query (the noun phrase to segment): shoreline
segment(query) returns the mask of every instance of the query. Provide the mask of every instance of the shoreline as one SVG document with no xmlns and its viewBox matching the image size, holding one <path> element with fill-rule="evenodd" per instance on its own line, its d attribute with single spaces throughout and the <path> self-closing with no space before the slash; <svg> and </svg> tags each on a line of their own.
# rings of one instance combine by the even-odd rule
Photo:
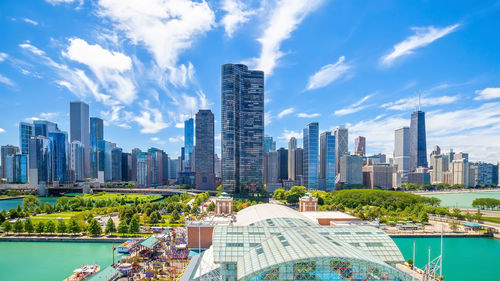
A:
<svg viewBox="0 0 500 281">
<path fill-rule="evenodd" d="M 28 195 L 22 195 L 18 196 L 8 197 L 0 198 L 0 202 L 1 200 L 5 200 L 20 199 L 25 197 Z"/>
<path fill-rule="evenodd" d="M 468 189 L 454 190 L 434 191 L 426 191 L 416 192 L 412 191 L 407 193 L 417 194 L 415 195 L 424 195 L 443 194 L 456 194 L 469 193 L 488 192 L 500 192 L 500 188 L 489 188 L 487 189 Z"/>
<path fill-rule="evenodd" d="M 142 237 L 115 237 L 111 238 L 105 237 L 98 237 L 94 238 L 88 237 L 70 237 L 66 236 L 58 237 L 48 237 L 38 236 L 40 237 L 32 236 L 34 237 L 26 236 L 0 236 L 0 242 L 65 242 L 70 243 L 74 242 L 79 243 L 123 243 L 131 239 L 144 238 Z"/>
</svg>

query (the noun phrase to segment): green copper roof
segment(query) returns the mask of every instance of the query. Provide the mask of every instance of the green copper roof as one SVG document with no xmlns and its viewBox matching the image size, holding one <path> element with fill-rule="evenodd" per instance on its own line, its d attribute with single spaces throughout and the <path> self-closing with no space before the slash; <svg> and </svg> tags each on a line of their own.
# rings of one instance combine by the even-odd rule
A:
<svg viewBox="0 0 500 281">
<path fill-rule="evenodd" d="M 140 242 L 140 246 L 141 245 L 147 248 L 152 249 L 159 240 L 155 237 L 154 236 L 150 236 L 150 237 Z"/>
<path fill-rule="evenodd" d="M 222 192 L 219 196 L 218 198 L 223 199 L 230 199 L 232 198 L 228 193 L 224 192 Z"/>
<path fill-rule="evenodd" d="M 116 280 L 117 277 L 121 275 L 120 274 L 116 269 L 111 266 L 109 266 L 101 270 L 86 280 L 89 281 L 107 281 Z"/>
</svg>

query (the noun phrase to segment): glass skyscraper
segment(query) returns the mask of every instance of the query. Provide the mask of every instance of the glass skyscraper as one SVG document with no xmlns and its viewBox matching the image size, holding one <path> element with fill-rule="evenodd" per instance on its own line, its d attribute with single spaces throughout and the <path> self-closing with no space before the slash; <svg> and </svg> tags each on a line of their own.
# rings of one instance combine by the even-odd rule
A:
<svg viewBox="0 0 500 281">
<path fill-rule="evenodd" d="M 34 126 L 34 135 L 37 136 L 41 136 L 48 137 L 48 133 L 52 132 L 56 132 L 59 131 L 57 124 L 49 121 L 41 120 L 36 120 L 33 122 Z"/>
<path fill-rule="evenodd" d="M 395 130 L 394 155 L 393 153 L 394 162 L 397 166 L 397 170 L 401 175 L 401 180 L 405 182 L 407 181 L 410 168 L 410 127 L 402 127 Z"/>
<path fill-rule="evenodd" d="M 315 122 L 311 122 L 305 127 L 303 131 L 303 177 L 304 185 L 309 189 L 318 189 L 318 169 L 319 161 L 318 157 L 319 141 L 319 123 Z"/>
<path fill-rule="evenodd" d="M 345 126 L 341 125 L 341 126 L 337 127 L 334 133 L 335 137 L 335 167 L 335 171 L 336 175 L 340 173 L 340 158 L 344 155 L 348 153 L 348 130 Z"/>
<path fill-rule="evenodd" d="M 15 154 L 19 152 L 19 148 L 17 146 L 9 145 L 4 145 L 6 146 L 1 146 L 1 164 L 2 162 L 1 171 L 1 177 L 7 178 L 7 167 L 6 162 L 7 160 L 7 156 Z"/>
<path fill-rule="evenodd" d="M 53 153 L 53 147 L 52 140 L 49 138 L 41 135 L 31 138 L 30 143 L 29 166 L 30 170 L 34 170 L 37 173 L 32 175 L 30 171 L 30 182 L 35 183 L 41 183 L 48 184 L 52 183 L 52 175 Z"/>
<path fill-rule="evenodd" d="M 81 142 L 79 141 L 72 141 L 70 147 L 71 145 L 70 162 L 70 167 L 72 171 L 74 174 L 74 180 L 79 181 L 83 181 L 84 179 L 83 169 L 84 163 L 84 148 Z"/>
<path fill-rule="evenodd" d="M 53 152 L 52 161 L 53 159 L 52 172 L 52 181 L 56 181 L 60 183 L 66 183 L 68 174 L 68 161 L 67 157 L 68 153 L 67 146 L 68 141 L 67 134 L 68 133 L 59 131 L 60 132 L 49 132 L 48 136 L 51 140 Z"/>
<path fill-rule="evenodd" d="M 418 110 L 411 114 L 410 133 L 410 171 L 415 171 L 419 167 L 428 167 L 426 147 L 426 139 L 425 116 L 425 112 Z"/>
<path fill-rule="evenodd" d="M 196 127 L 195 166 L 195 185 L 197 189 L 210 190 L 215 189 L 214 155 L 214 114 L 209 110 L 200 110 L 196 115 Z"/>
<path fill-rule="evenodd" d="M 320 167 L 319 176 L 323 181 L 325 190 L 332 191 L 336 188 L 335 187 L 335 136 L 330 133 L 332 132 L 322 132 L 320 139 Z"/>
<path fill-rule="evenodd" d="M 98 143 L 98 160 L 99 158 L 98 165 L 98 174 L 102 175 L 100 176 L 102 180 L 108 182 L 112 180 L 112 146 L 110 142 L 103 140 L 99 140 Z M 99 175 L 98 176 L 99 179 Z"/>
<path fill-rule="evenodd" d="M 195 168 L 191 166 L 194 164 L 191 159 L 193 155 L 192 155 L 194 148 L 194 122 L 193 118 L 190 118 L 184 121 L 184 152 L 183 160 L 184 158 L 183 168 L 190 167 L 192 171 L 192 169 Z"/>
<path fill-rule="evenodd" d="M 34 136 L 34 125 L 29 123 L 21 122 L 20 121 L 19 128 L 19 136 L 20 138 L 19 143 L 22 155 L 23 154 L 29 154 L 29 142 L 31 137 Z"/>
<path fill-rule="evenodd" d="M 224 190 L 231 193 L 250 192 L 257 192 L 263 189 L 264 125 L 264 71 L 249 70 L 244 64 L 224 64 L 221 70 L 222 112 L 222 185 Z"/>
<path fill-rule="evenodd" d="M 276 142 L 274 141 L 272 136 L 264 136 L 264 153 L 277 150 L 276 149 Z"/>
<path fill-rule="evenodd" d="M 70 141 L 78 140 L 83 144 L 85 153 L 84 156 L 84 171 L 85 177 L 91 177 L 90 164 L 90 133 L 89 108 L 88 104 L 80 101 L 70 102 Z"/>
<path fill-rule="evenodd" d="M 7 173 L 6 178 L 8 183 L 12 183 L 21 184 L 27 183 L 28 179 L 27 166 L 27 154 L 21 154 L 17 153 L 12 155 L 7 156 L 6 163 L 3 164 L 6 165 Z"/>
<path fill-rule="evenodd" d="M 98 141 L 104 139 L 103 132 L 103 120 L 99 118 L 95 117 L 91 117 L 90 120 L 90 162 L 91 178 L 98 178 L 98 156 L 97 149 Z"/>
<path fill-rule="evenodd" d="M 291 137 L 288 143 L 288 175 L 289 179 L 295 180 L 295 151 L 297 148 L 297 141 L 295 137 Z"/>
<path fill-rule="evenodd" d="M 111 156 L 112 158 L 111 162 L 112 170 L 112 181 L 116 182 L 117 181 L 121 181 L 122 179 L 122 169 L 121 165 L 122 161 L 122 148 L 113 148 L 111 152 Z"/>
</svg>

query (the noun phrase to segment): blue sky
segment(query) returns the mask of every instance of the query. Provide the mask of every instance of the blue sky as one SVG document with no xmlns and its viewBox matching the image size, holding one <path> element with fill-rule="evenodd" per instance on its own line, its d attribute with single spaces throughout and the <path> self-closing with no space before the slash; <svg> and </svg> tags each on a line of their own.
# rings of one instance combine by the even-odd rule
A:
<svg viewBox="0 0 500 281">
<path fill-rule="evenodd" d="M 249 1 L 227 0 L 218 1 L 118 0 L 35 0 L 27 1 L 5 0 L 0 2 L 0 96 L 0 144 L 18 144 L 18 122 L 38 118 L 57 122 L 62 130 L 69 130 L 69 100 L 84 100 L 90 104 L 91 115 L 105 119 L 105 139 L 116 143 L 124 149 L 158 147 L 173 155 L 179 155 L 183 136 L 183 121 L 200 108 L 210 108 L 220 121 L 220 66 L 225 63 L 247 63 L 251 68 L 264 70 L 266 75 L 265 90 L 266 134 L 274 136 L 280 146 L 285 146 L 289 136 L 301 137 L 302 128 L 309 122 L 319 121 L 321 131 L 330 130 L 341 124 L 348 125 L 351 151 L 356 135 L 366 136 L 368 153 L 382 152 L 392 156 L 394 129 L 409 124 L 409 116 L 417 104 L 417 97 L 420 92 L 422 108 L 427 114 L 428 150 L 438 143 L 442 149 L 469 152 L 472 160 L 500 161 L 500 32 L 500 1 L 335 1 L 317 0 Z M 216 123 L 216 149 L 220 150 L 220 124 Z"/>
</svg>

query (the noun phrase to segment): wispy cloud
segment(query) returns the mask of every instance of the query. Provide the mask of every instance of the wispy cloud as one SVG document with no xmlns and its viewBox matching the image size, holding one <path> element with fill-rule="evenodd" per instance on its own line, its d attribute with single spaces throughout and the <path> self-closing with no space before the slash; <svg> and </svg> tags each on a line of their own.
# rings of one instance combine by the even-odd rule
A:
<svg viewBox="0 0 500 281">
<path fill-rule="evenodd" d="M 488 100 L 493 99 L 500 98 L 500 88 L 486 88 L 482 90 L 476 90 L 475 92 L 478 96 L 475 97 L 475 100 Z"/>
<path fill-rule="evenodd" d="M 172 143 L 183 142 L 184 140 L 184 136 L 180 135 L 179 136 L 173 137 L 169 137 L 168 141 Z"/>
<path fill-rule="evenodd" d="M 81 5 L 83 4 L 83 0 L 44 0 L 47 2 L 55 6 L 56 5 L 62 4 L 79 3 L 79 5 Z"/>
<path fill-rule="evenodd" d="M 290 37 L 292 33 L 309 14 L 317 9 L 325 0 L 312 0 L 308 1 L 300 0 L 279 0 L 271 9 L 267 20 L 265 24 L 265 28 L 261 36 L 257 39 L 261 46 L 261 52 L 259 57 L 252 60 L 255 67 L 265 72 L 266 76 L 272 75 L 274 69 L 277 65 L 279 61 L 285 54 L 285 52 L 281 51 L 281 43 Z"/>
<path fill-rule="evenodd" d="M 264 113 L 264 125 L 266 126 L 270 124 L 271 124 L 273 118 L 272 113 L 271 111 L 268 111 Z"/>
<path fill-rule="evenodd" d="M 8 56 L 6 53 L 0 52 L 0 62 L 3 62 Z"/>
<path fill-rule="evenodd" d="M 150 141 L 161 145 L 165 145 L 166 143 L 166 141 L 159 139 L 161 138 L 156 137 L 152 137 L 151 136 Z"/>
<path fill-rule="evenodd" d="M 300 118 L 312 118 L 320 116 L 320 114 L 318 113 L 310 113 L 312 114 L 304 113 L 298 113 L 296 116 Z"/>
<path fill-rule="evenodd" d="M 278 119 L 280 119 L 284 117 L 285 116 L 292 114 L 295 110 L 295 108 L 288 108 L 283 110 L 277 115 Z"/>
<path fill-rule="evenodd" d="M 407 38 L 403 41 L 399 43 L 394 46 L 392 52 L 382 57 L 380 61 L 382 65 L 389 66 L 394 63 L 395 60 L 399 58 L 413 53 L 415 49 L 419 48 L 424 47 L 441 38 L 457 30 L 460 25 L 458 24 L 448 26 L 440 28 L 432 26 L 422 27 L 413 27 L 412 30 L 415 31 L 415 34 Z"/>
<path fill-rule="evenodd" d="M 347 71 L 351 68 L 349 64 L 345 63 L 345 57 L 341 56 L 336 63 L 323 66 L 321 69 L 310 77 L 308 83 L 306 90 L 312 90 L 324 87 L 328 85 L 342 76 L 347 73 Z"/>
<path fill-rule="evenodd" d="M 224 0 L 222 3 L 222 10 L 226 12 L 226 13 L 222 19 L 221 22 L 224 27 L 227 36 L 231 38 L 236 30 L 243 24 L 249 21 L 250 17 L 257 12 L 254 10 L 248 9 L 246 5 L 242 1 L 238 0 Z"/>
<path fill-rule="evenodd" d="M 5 133 L 5 130 L 2 128 L 0 128 L 0 133 Z"/>
<path fill-rule="evenodd" d="M 0 83 L 4 84 L 8 86 L 13 87 L 15 86 L 15 83 L 9 78 L 0 74 Z"/>
<path fill-rule="evenodd" d="M 419 97 L 411 97 L 400 99 L 394 102 L 389 102 L 382 105 L 382 107 L 392 110 L 406 110 L 418 107 L 419 103 L 422 106 L 429 106 L 427 107 L 433 106 L 450 104 L 455 102 L 461 98 L 458 96 L 443 96 L 439 97 L 422 97 L 419 101 Z"/>
<path fill-rule="evenodd" d="M 337 110 L 334 113 L 334 115 L 338 116 L 342 116 L 354 113 L 359 111 L 367 107 L 367 105 L 363 105 L 367 100 L 371 98 L 374 94 L 371 94 L 364 97 L 355 103 L 345 108 Z"/>
<path fill-rule="evenodd" d="M 280 137 L 279 135 L 278 138 L 278 139 L 282 141 L 288 141 L 291 137 L 295 137 L 297 139 L 302 139 L 302 134 L 301 132 L 285 129 Z"/>
<path fill-rule="evenodd" d="M 137 116 L 131 118 L 143 128 L 139 131 L 144 134 L 152 134 L 157 133 L 162 130 L 170 126 L 170 124 L 164 121 L 162 112 L 156 108 L 149 107 L 149 101 L 146 100 L 142 105 L 141 114 Z"/>
<path fill-rule="evenodd" d="M 21 19 L 25 22 L 36 26 L 40 24 L 36 21 L 28 18 L 26 18 Z"/>
</svg>

